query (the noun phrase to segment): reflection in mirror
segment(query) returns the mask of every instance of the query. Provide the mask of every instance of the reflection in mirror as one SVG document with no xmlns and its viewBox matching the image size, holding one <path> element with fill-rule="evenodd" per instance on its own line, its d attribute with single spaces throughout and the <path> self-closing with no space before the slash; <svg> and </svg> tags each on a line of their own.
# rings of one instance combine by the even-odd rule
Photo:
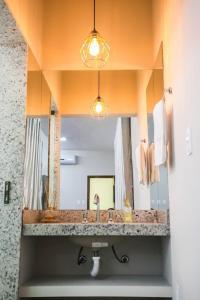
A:
<svg viewBox="0 0 200 300">
<path fill-rule="evenodd" d="M 159 181 L 155 182 L 150 185 L 150 200 L 151 208 L 156 209 L 168 209 L 169 207 L 168 183 L 168 169 L 166 164 L 162 164 L 164 165 L 159 166 Z M 148 113 L 148 134 L 149 142 L 150 146 L 154 141 L 154 137 L 153 132 L 154 134 L 154 128 L 153 117 L 152 113 Z"/>
<path fill-rule="evenodd" d="M 50 124 L 49 129 L 50 127 L 49 140 L 50 138 L 49 145 L 49 194 L 48 205 L 48 209 L 58 209 L 60 208 L 59 199 L 59 192 L 60 186 L 59 188 L 60 172 L 60 116 L 55 102 L 54 99 L 52 99 L 50 120 Z"/>
<path fill-rule="evenodd" d="M 153 69 L 146 89 L 147 111 L 148 140 L 149 146 L 150 151 L 149 152 L 153 150 L 154 156 L 155 169 L 157 173 L 157 180 L 153 180 L 153 182 L 150 182 L 150 207 L 156 209 L 168 209 L 169 207 L 168 175 L 167 158 L 167 127 L 166 123 L 165 92 L 164 83 L 163 60 L 163 47 L 161 43 L 157 58 L 154 71 Z"/>
<path fill-rule="evenodd" d="M 98 195 L 101 200 L 101 210 L 115 209 L 115 177 L 113 176 L 109 176 L 103 175 L 105 176 L 100 176 L 96 175 L 98 176 L 87 176 L 87 209 L 90 210 L 95 210 L 97 204 L 95 200 L 94 202 L 95 196 L 96 195 Z"/>
<path fill-rule="evenodd" d="M 134 187 L 134 209 L 168 209 L 168 180 L 167 157 L 167 140 L 166 119 L 163 71 L 163 65 L 162 44 L 161 44 L 155 64 L 155 69 L 151 70 L 145 70 L 137 71 L 137 117 L 131 118 L 132 151 Z"/>
<path fill-rule="evenodd" d="M 131 156 L 131 131 L 130 122 L 131 118 L 125 117 L 110 117 L 103 119 L 97 119 L 89 117 L 70 117 L 66 118 L 62 118 L 61 141 L 61 170 L 60 184 L 61 196 L 60 203 L 61 209 L 97 209 L 98 201 L 95 200 L 95 195 L 99 195 L 100 209 L 123 209 L 125 199 L 128 198 L 131 206 L 134 207 L 133 194 L 133 182 Z"/>
<path fill-rule="evenodd" d="M 24 208 L 33 209 L 42 209 L 47 208 L 48 196 L 48 147 L 49 125 L 49 121 L 48 117 L 37 118 L 27 117 L 26 122 L 26 146 L 24 168 Z"/>
<path fill-rule="evenodd" d="M 155 108 L 158 103 L 163 104 L 159 101 L 165 102 L 164 90 L 163 69 L 156 69 L 153 70 L 148 84 L 146 94 L 147 92 L 147 114 L 148 132 L 148 136 L 149 148 L 155 147 L 155 129 L 154 127 L 156 115 L 155 114 Z M 158 176 L 159 176 L 158 180 L 153 181 L 150 185 L 150 200 L 151 208 L 158 209 L 166 209 L 169 207 L 168 184 L 168 170 L 166 160 L 165 163 L 160 164 L 157 168 L 158 168 Z M 160 125 L 160 129 L 162 129 L 162 122 Z"/>
<path fill-rule="evenodd" d="M 24 208 L 37 210 L 40 209 L 45 209 L 48 207 L 49 191 L 49 119 L 51 104 L 51 92 L 42 72 L 39 67 L 32 53 L 29 48 L 28 64 L 27 85 L 26 112 L 26 141 L 25 150 L 24 173 L 24 199 L 23 204 Z"/>
</svg>

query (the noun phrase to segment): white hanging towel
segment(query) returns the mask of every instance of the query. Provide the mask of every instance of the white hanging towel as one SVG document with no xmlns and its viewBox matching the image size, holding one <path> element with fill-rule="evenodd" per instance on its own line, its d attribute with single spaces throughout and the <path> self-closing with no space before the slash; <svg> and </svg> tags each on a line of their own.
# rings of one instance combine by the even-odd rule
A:
<svg viewBox="0 0 200 300">
<path fill-rule="evenodd" d="M 160 175 L 159 166 L 155 166 L 155 146 L 153 142 L 148 148 L 147 151 L 147 166 L 148 178 L 148 182 L 151 184 L 153 184 L 160 181 Z"/>
<path fill-rule="evenodd" d="M 145 143 L 140 143 L 137 147 L 135 151 L 136 161 L 137 169 L 138 173 L 138 177 L 139 183 L 144 185 L 147 184 L 147 170 L 146 153 L 146 147 Z"/>
<path fill-rule="evenodd" d="M 155 166 L 159 166 L 165 163 L 167 158 L 167 142 L 166 123 L 166 118 L 165 103 L 163 99 L 162 98 L 155 106 L 153 110 L 154 131 L 154 135 L 155 155 Z"/>
</svg>

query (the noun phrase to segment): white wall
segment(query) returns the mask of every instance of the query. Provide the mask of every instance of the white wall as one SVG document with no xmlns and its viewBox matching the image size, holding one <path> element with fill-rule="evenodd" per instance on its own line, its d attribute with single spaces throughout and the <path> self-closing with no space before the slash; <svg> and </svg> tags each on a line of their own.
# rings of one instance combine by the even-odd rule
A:
<svg viewBox="0 0 200 300">
<path fill-rule="evenodd" d="M 87 209 L 87 176 L 92 175 L 114 175 L 114 151 L 92 151 L 66 150 L 62 150 L 61 156 L 69 154 L 73 154 L 78 156 L 78 165 L 61 165 L 61 173 L 60 184 L 61 194 L 60 209 Z"/>
<path fill-rule="evenodd" d="M 169 179 L 169 191 L 171 230 L 172 260 L 173 274 L 174 296 L 175 300 L 200 300 L 200 281 L 199 277 L 200 267 L 200 240 L 199 236 L 200 228 L 200 178 L 199 174 L 200 164 L 200 0 L 154 0 L 154 22 L 155 44 L 155 51 L 157 50 L 161 40 L 163 40 L 164 50 L 164 59 L 165 87 L 171 86 L 173 90 L 173 95 L 166 95 L 172 140 L 171 145 Z M 190 156 L 186 156 L 185 135 L 187 127 L 190 127 L 192 131 L 192 138 L 193 154 Z"/>
</svg>

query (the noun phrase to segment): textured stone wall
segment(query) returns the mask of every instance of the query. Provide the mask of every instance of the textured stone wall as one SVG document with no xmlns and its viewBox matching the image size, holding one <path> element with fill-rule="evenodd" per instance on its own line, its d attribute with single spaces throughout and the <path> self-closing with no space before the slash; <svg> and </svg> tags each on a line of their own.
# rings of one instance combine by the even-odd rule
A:
<svg viewBox="0 0 200 300">
<path fill-rule="evenodd" d="M 20 249 L 23 189 L 23 168 L 25 140 L 25 116 L 26 78 L 26 67 L 27 47 L 21 35 L 16 26 L 14 19 L 10 14 L 3 0 L 0 0 L 0 300 L 13 300 L 17 299 L 18 289 L 20 251 Z M 11 185 L 10 204 L 4 205 L 4 182 L 7 180 L 11 181 Z"/>
<path fill-rule="evenodd" d="M 55 189 L 56 196 L 55 199 L 55 207 L 56 209 L 60 209 L 60 146 L 61 128 L 61 116 L 58 111 L 56 114 L 55 123 L 56 130 L 55 135 L 55 142 L 54 140 L 55 146 L 54 168 L 54 177 L 56 178 Z"/>
</svg>

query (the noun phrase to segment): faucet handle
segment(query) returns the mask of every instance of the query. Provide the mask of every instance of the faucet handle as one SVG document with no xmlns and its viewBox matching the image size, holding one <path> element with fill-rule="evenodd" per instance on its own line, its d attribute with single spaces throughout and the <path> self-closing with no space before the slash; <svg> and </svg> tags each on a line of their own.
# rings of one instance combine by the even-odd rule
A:
<svg viewBox="0 0 200 300">
<path fill-rule="evenodd" d="M 113 223 L 113 210 L 114 209 L 110 208 L 108 210 L 108 223 Z"/>
<path fill-rule="evenodd" d="M 87 217 L 88 213 L 88 211 L 86 210 L 84 211 L 83 211 L 82 215 L 83 221 L 82 219 L 82 223 L 88 223 Z"/>
</svg>

